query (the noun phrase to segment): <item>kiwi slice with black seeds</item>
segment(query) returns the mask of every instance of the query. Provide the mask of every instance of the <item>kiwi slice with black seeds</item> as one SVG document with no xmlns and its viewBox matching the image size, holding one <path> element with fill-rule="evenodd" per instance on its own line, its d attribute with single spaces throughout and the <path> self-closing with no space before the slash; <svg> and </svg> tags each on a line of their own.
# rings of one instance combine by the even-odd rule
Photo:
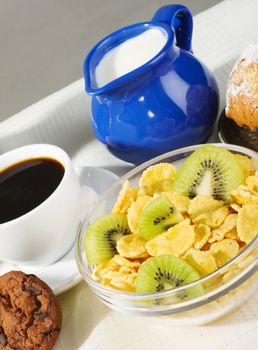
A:
<svg viewBox="0 0 258 350">
<path fill-rule="evenodd" d="M 232 190 L 236 189 L 239 185 L 244 183 L 245 179 L 245 173 L 243 168 L 235 156 L 229 151 L 223 148 L 210 145 L 204 145 L 191 154 L 185 162 L 177 174 L 173 184 L 173 190 L 181 194 L 192 198 L 198 195 L 210 195 L 219 200 L 230 201 L 230 194 Z"/>
<path fill-rule="evenodd" d="M 153 238 L 159 234 L 166 231 L 172 226 L 176 224 L 184 219 L 181 213 L 177 211 L 176 207 L 172 203 L 165 194 L 161 194 L 147 205 L 143 210 L 139 218 L 138 232 L 142 236 L 147 240 L 149 240 Z"/>
<path fill-rule="evenodd" d="M 197 271 L 189 264 L 181 258 L 170 255 L 159 255 L 145 262 L 139 269 L 136 280 L 136 292 L 141 293 L 150 293 L 168 290 L 171 289 L 186 285 L 199 279 L 200 277 Z M 204 290 L 201 284 L 198 284 L 194 286 L 177 293 L 173 294 L 173 301 L 178 301 L 176 302 L 192 299 L 204 294 Z M 162 304 L 166 302 L 166 300 L 162 300 Z M 172 300 L 167 300 L 168 302 Z"/>
<path fill-rule="evenodd" d="M 112 214 L 106 215 L 98 219 L 92 224 L 87 227 L 84 242 L 84 246 L 88 264 L 95 264 L 100 263 L 109 259 L 113 257 L 117 252 L 116 248 L 116 244 L 119 238 L 130 233 L 127 221 L 127 217 L 125 215 L 117 213 L 118 214 Z"/>
</svg>

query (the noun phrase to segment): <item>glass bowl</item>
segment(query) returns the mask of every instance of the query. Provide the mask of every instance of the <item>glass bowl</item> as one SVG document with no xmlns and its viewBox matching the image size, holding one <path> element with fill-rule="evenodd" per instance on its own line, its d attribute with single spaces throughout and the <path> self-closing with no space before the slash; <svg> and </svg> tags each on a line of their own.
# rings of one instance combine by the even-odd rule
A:
<svg viewBox="0 0 258 350">
<path fill-rule="evenodd" d="M 128 179 L 132 186 L 137 185 L 142 172 L 151 165 L 161 162 L 166 162 L 173 163 L 178 169 L 186 158 L 201 145 L 195 145 L 170 152 L 155 158 L 137 167 L 119 179 L 99 198 L 98 202 L 92 211 L 84 220 L 79 230 L 76 241 L 76 258 L 79 270 L 83 278 L 96 296 L 105 304 L 111 308 L 118 311 L 137 316 L 144 316 L 156 322 L 169 325 L 199 325 L 208 323 L 220 317 L 244 303 L 258 287 L 258 236 L 250 243 L 232 260 L 214 272 L 190 284 L 172 289 L 153 293 L 136 293 L 122 292 L 103 286 L 91 277 L 94 266 L 87 264 L 83 243 L 87 226 L 103 215 L 110 213 L 124 181 Z M 258 159 L 258 154 L 248 149 L 239 146 L 226 144 L 213 144 L 239 154 Z M 200 284 L 202 285 L 204 289 L 204 294 L 185 300 L 182 296 L 194 286 Z"/>
</svg>

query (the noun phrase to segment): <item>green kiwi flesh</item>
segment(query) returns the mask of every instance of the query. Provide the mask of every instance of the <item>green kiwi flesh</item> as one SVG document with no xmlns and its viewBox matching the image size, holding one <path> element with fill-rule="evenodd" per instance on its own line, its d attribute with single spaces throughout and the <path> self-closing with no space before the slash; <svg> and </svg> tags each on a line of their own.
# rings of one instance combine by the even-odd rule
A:
<svg viewBox="0 0 258 350">
<path fill-rule="evenodd" d="M 92 224 L 87 227 L 85 235 L 84 244 L 88 264 L 97 264 L 107 260 L 111 258 L 116 254 L 117 254 L 116 245 L 117 240 L 123 236 L 129 234 L 130 232 L 128 225 L 126 216 L 122 214 L 110 214 L 102 217 L 98 219 Z"/>
<path fill-rule="evenodd" d="M 245 177 L 244 169 L 242 167 L 240 163 L 232 153 L 223 148 L 210 145 L 204 145 L 191 154 L 187 159 L 177 174 L 173 184 L 173 190 L 181 194 L 188 196 L 192 198 L 198 195 L 212 195 L 215 199 L 227 201 L 230 201 L 230 192 L 235 189 L 241 184 L 244 183 Z"/>
<path fill-rule="evenodd" d="M 186 285 L 199 279 L 201 277 L 198 273 L 192 266 L 182 259 L 171 255 L 159 255 L 147 261 L 140 267 L 136 280 L 136 292 L 141 293 L 150 293 L 173 289 L 181 286 Z M 188 300 L 204 294 L 203 286 L 200 283 L 194 286 L 177 293 L 178 294 L 173 295 L 173 300 L 180 301 Z M 165 300 L 161 301 L 165 303 Z"/>
<path fill-rule="evenodd" d="M 166 231 L 170 227 L 183 220 L 184 219 L 181 213 L 178 212 L 175 207 L 165 194 L 161 194 L 147 205 L 143 210 L 140 216 L 139 221 L 138 231 L 141 236 L 143 236 L 147 241 L 153 238 L 159 234 Z"/>
</svg>

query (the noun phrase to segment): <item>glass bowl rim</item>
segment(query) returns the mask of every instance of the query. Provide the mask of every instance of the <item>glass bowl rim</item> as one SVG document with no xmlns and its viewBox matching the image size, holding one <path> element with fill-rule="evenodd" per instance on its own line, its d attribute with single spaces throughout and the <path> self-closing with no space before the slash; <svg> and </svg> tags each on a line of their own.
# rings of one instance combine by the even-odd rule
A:
<svg viewBox="0 0 258 350">
<path fill-rule="evenodd" d="M 228 149 L 229 151 L 233 151 L 247 155 L 258 160 L 258 155 L 256 152 L 244 147 L 236 145 L 221 143 L 208 143 L 189 146 L 165 153 L 149 160 L 136 167 L 117 179 L 100 197 L 90 212 L 85 216 L 78 229 L 75 244 L 75 253 L 77 265 L 81 274 L 90 287 L 94 288 L 94 292 L 98 291 L 102 296 L 106 295 L 112 298 L 124 299 L 127 301 L 133 301 L 157 299 L 167 297 L 190 288 L 215 277 L 249 253 L 258 243 L 258 233 L 256 236 L 239 254 L 224 265 L 213 272 L 189 284 L 163 291 L 148 293 L 125 292 L 105 287 L 101 284 L 93 279 L 91 275 L 86 269 L 82 260 L 82 256 L 80 250 L 81 245 L 83 241 L 85 232 L 85 225 L 102 201 L 112 193 L 115 188 L 126 180 L 141 172 L 146 168 L 169 157 L 177 156 L 181 155 L 184 159 L 184 153 L 189 153 L 204 145 L 212 145 Z M 222 286 L 222 290 L 227 289 L 236 282 L 239 276 L 238 274 L 237 276 L 228 282 L 210 292 L 204 294 L 198 297 L 175 304 L 175 306 L 198 302 L 203 298 L 209 297 L 209 294 L 213 294 L 220 291 Z M 240 278 L 246 275 L 253 268 L 258 269 L 258 257 L 252 263 L 243 269 L 240 274 Z"/>
</svg>

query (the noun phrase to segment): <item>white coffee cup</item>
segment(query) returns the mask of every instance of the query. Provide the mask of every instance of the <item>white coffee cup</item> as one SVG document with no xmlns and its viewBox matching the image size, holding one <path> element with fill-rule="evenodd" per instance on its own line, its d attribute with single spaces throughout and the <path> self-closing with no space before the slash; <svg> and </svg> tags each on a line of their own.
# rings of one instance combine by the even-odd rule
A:
<svg viewBox="0 0 258 350">
<path fill-rule="evenodd" d="M 34 144 L 15 149 L 0 156 L 0 172 L 12 165 L 22 161 L 40 157 L 45 157 L 56 160 L 61 163 L 64 169 L 64 174 L 61 181 L 54 191 L 48 198 L 35 208 L 23 215 L 12 220 L 0 224 L 0 261 L 4 261 L 22 265 L 47 265 L 53 263 L 66 254 L 73 245 L 80 221 L 81 215 L 81 198 L 79 181 L 69 157 L 65 151 L 58 147 L 46 144 Z"/>
</svg>

